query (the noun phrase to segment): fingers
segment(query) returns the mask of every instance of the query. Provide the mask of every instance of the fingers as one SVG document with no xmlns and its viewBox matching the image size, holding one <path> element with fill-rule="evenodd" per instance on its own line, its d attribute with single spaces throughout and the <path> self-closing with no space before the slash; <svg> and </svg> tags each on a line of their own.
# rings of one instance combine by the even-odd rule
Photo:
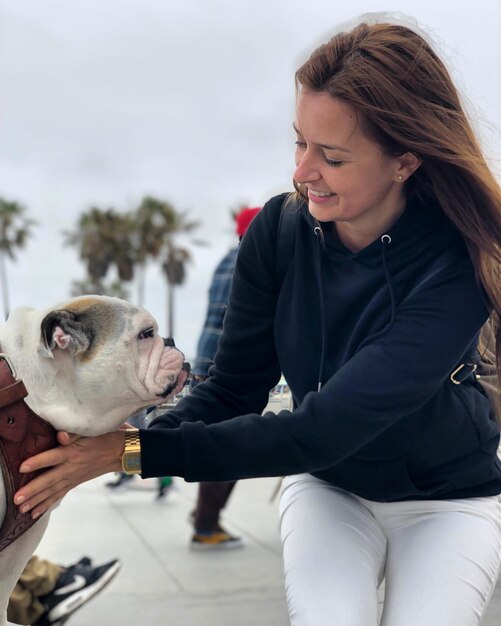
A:
<svg viewBox="0 0 501 626">
<path fill-rule="evenodd" d="M 24 474 L 48 468 L 52 468 L 42 473 L 26 484 L 14 494 L 14 502 L 19 508 L 22 513 L 26 513 L 41 503 L 44 503 L 32 512 L 32 517 L 36 518 L 51 507 L 69 491 L 71 485 L 70 480 L 61 469 L 75 456 L 74 449 L 66 447 L 57 447 L 26 459 L 22 464 L 19 471 Z M 69 435 L 72 439 L 74 436 Z"/>
<path fill-rule="evenodd" d="M 70 467 L 66 464 L 46 471 L 35 478 L 25 485 L 14 494 L 14 502 L 23 514 L 32 511 L 32 517 L 35 519 L 50 508 L 63 497 L 73 488 L 79 484 L 96 476 L 92 475 L 81 476 L 78 467 Z"/>
<path fill-rule="evenodd" d="M 36 519 L 48 510 L 65 495 L 69 489 L 58 488 L 52 485 L 44 489 L 40 490 L 31 498 L 23 496 L 15 496 L 15 503 L 20 505 L 19 508 L 22 513 L 27 513 L 31 510 L 31 518 Z"/>
<path fill-rule="evenodd" d="M 120 455 L 124 448 L 125 435 L 122 429 L 93 438 L 80 437 L 62 432 L 57 435 L 63 445 L 26 459 L 22 464 L 20 469 L 21 473 L 31 472 L 42 469 L 46 470 L 18 490 L 14 496 L 14 502 L 20 509 L 24 513 L 32 510 L 32 517 L 37 517 L 46 511 L 65 495 L 71 489 L 82 483 L 108 472 L 121 470 Z"/>
<path fill-rule="evenodd" d="M 33 520 L 35 520 L 52 508 L 62 499 L 67 492 L 63 493 L 65 494 L 58 495 L 51 497 L 43 502 L 44 503 L 32 511 L 31 516 Z"/>
<path fill-rule="evenodd" d="M 41 474 L 24 486 L 14 494 L 14 503 L 19 506 L 20 511 L 25 514 L 41 503 L 44 504 L 31 513 L 33 518 L 37 517 L 48 509 L 58 500 L 66 494 L 69 489 L 69 481 L 61 476 L 61 472 L 57 469 L 52 469 Z"/>
<path fill-rule="evenodd" d="M 125 437 L 123 430 L 117 431 L 91 438 L 81 437 L 62 432 L 58 434 L 60 442 L 66 444 L 29 458 L 21 464 L 20 471 L 24 473 L 42 469 L 46 470 L 22 487 L 14 495 L 14 502 L 23 513 L 31 512 L 33 518 L 38 517 L 55 504 L 72 489 L 78 485 L 108 472 L 121 471 L 120 455 L 124 445 Z"/>
<path fill-rule="evenodd" d="M 27 473 L 54 466 L 66 460 L 66 452 L 65 448 L 54 448 L 37 455 L 30 457 L 23 462 L 19 469 L 20 473 Z"/>
</svg>

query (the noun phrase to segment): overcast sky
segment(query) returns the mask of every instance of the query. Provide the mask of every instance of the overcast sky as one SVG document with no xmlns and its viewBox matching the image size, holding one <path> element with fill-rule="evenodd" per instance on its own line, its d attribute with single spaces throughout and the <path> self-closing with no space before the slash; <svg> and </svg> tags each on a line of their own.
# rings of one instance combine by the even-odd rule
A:
<svg viewBox="0 0 501 626">
<path fill-rule="evenodd" d="M 23 203 L 38 223 L 34 236 L 9 269 L 11 305 L 49 306 L 67 298 L 72 280 L 84 278 L 84 269 L 73 249 L 63 248 L 61 231 L 74 228 L 80 213 L 92 206 L 125 210 L 135 207 L 146 193 L 165 199 L 203 224 L 195 236 L 211 240 L 210 248 L 194 248 L 186 286 L 177 291 L 176 343 L 192 358 L 203 320 L 210 277 L 219 258 L 235 243 L 229 211 L 240 203 L 261 204 L 274 194 L 291 189 L 293 162 L 294 71 L 316 45 L 328 38 L 338 23 L 368 11 L 400 11 L 413 17 L 436 41 L 468 102 L 489 156 L 501 163 L 501 2 L 497 0 L 406 0 L 381 2 L 369 0 L 77 0 L 0 0 L 0 196 Z M 145 306 L 158 318 L 161 332 L 166 330 L 165 286 L 159 271 L 152 266 L 147 273 Z"/>
</svg>

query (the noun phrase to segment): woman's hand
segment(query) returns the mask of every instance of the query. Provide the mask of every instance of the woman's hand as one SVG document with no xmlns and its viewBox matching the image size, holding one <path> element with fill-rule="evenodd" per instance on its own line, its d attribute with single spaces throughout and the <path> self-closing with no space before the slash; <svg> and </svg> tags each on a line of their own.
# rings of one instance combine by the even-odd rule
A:
<svg viewBox="0 0 501 626">
<path fill-rule="evenodd" d="M 121 471 L 120 457 L 124 449 L 125 441 L 125 432 L 122 428 L 113 432 L 94 437 L 80 437 L 61 431 L 57 435 L 60 446 L 26 459 L 20 467 L 20 472 L 24 473 L 50 467 L 16 492 L 14 496 L 14 503 L 19 506 L 22 513 L 30 511 L 33 519 L 37 518 L 68 493 L 75 486 L 109 472 Z"/>
</svg>

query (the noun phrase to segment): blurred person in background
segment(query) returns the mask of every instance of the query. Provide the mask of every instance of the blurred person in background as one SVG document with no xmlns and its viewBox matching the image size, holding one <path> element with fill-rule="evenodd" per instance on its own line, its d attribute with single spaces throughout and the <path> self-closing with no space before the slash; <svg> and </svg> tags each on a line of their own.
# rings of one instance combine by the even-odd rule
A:
<svg viewBox="0 0 501 626">
<path fill-rule="evenodd" d="M 197 346 L 197 353 L 192 369 L 191 390 L 209 378 L 209 368 L 213 365 L 220 337 L 223 331 L 223 323 L 228 303 L 233 273 L 239 246 L 234 246 L 220 261 L 213 275 L 209 290 L 208 307 L 204 324 Z M 190 546 L 193 550 L 211 550 L 243 547 L 242 539 L 229 533 L 220 523 L 220 513 L 227 503 L 237 481 L 223 481 L 221 482 L 203 482 L 199 484 L 196 506 L 191 515 L 194 528 Z M 250 224 L 262 207 L 247 207 L 240 210 L 235 217 L 236 225 L 236 234 L 241 241 Z"/>
</svg>

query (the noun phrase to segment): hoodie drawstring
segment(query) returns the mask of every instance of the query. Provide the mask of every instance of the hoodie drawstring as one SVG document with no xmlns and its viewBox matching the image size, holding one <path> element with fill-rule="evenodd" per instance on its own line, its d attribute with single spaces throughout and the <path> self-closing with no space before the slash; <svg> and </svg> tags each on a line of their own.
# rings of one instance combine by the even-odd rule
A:
<svg viewBox="0 0 501 626">
<path fill-rule="evenodd" d="M 323 243 L 323 233 L 321 227 L 317 225 L 313 230 L 317 240 L 315 250 L 315 266 L 319 298 L 321 321 L 321 351 L 318 378 L 317 391 L 321 391 L 325 362 L 326 344 L 325 312 L 324 299 L 324 295 L 322 283 L 321 260 L 321 250 Z M 390 319 L 388 324 L 378 332 L 370 337 L 371 341 L 375 338 L 387 332 L 392 326 L 395 320 L 396 314 L 396 303 L 394 290 L 390 272 L 387 263 L 387 250 L 392 240 L 389 234 L 384 234 L 380 237 L 381 245 L 381 257 L 383 269 L 389 293 L 390 301 Z"/>
<path fill-rule="evenodd" d="M 318 224 L 313 231 L 317 239 L 315 250 L 315 265 L 320 304 L 321 326 L 321 352 L 318 378 L 317 391 L 320 391 L 322 386 L 322 382 L 325 358 L 325 343 L 326 339 L 325 318 L 324 296 L 322 283 L 321 262 L 321 247 L 323 243 L 323 233 L 321 228 Z"/>
<path fill-rule="evenodd" d="M 388 234 L 383 234 L 380 239 L 382 244 L 381 251 L 381 255 L 383 267 L 384 272 L 390 296 L 391 310 L 390 320 L 389 324 L 385 330 L 386 332 L 393 324 L 395 319 L 396 313 L 396 309 L 395 296 L 391 276 L 388 269 L 387 264 L 386 252 L 388 247 L 391 243 L 392 239 Z"/>
</svg>

